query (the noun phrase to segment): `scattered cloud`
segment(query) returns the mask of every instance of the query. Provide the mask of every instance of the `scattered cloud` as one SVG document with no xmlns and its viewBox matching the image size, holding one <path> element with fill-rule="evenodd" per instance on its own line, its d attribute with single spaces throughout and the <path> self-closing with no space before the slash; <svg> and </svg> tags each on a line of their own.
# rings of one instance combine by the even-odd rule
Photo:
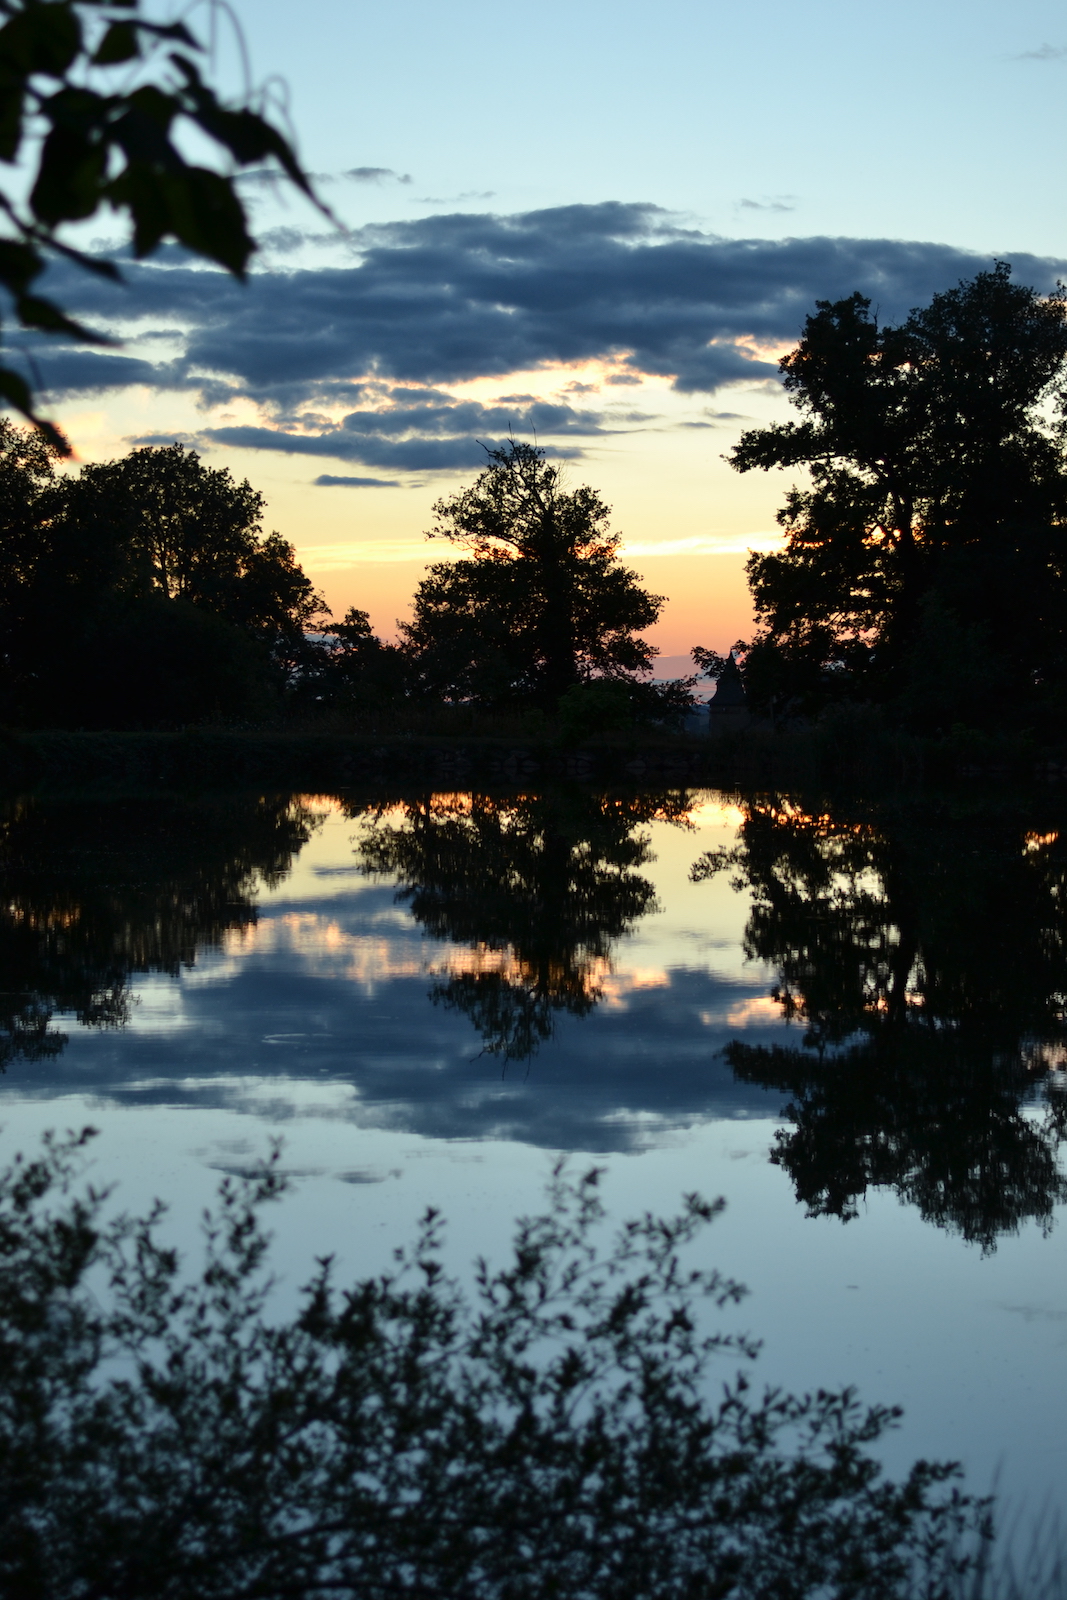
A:
<svg viewBox="0 0 1067 1600">
<path fill-rule="evenodd" d="M 206 407 L 250 399 L 259 409 L 261 426 L 217 428 L 203 436 L 216 442 L 322 456 L 398 471 L 464 469 L 485 459 L 476 441 L 535 431 L 567 457 L 582 453 L 576 442 L 643 424 L 641 413 L 550 404 L 518 393 L 490 406 L 457 398 L 447 386 L 545 368 L 603 363 L 612 368 L 605 386 L 636 386 L 646 378 L 667 379 L 679 393 L 705 394 L 778 382 L 776 351 L 794 340 L 815 300 L 862 291 L 874 298 L 884 319 L 900 316 L 938 291 L 992 263 L 981 255 L 934 243 L 844 238 L 729 239 L 678 227 L 672 215 L 654 206 L 610 202 L 501 216 L 468 211 L 367 227 L 352 236 L 356 257 L 350 264 L 257 270 L 246 287 L 173 251 L 126 267 L 127 284 L 120 288 L 61 265 L 49 270 L 51 286 L 70 309 L 117 334 L 129 327 L 132 353 L 92 351 L 28 336 L 23 342 L 55 399 L 138 385 L 189 391 Z M 1017 279 L 1049 289 L 1066 267 L 1062 261 L 1015 254 Z M 166 359 L 153 360 L 152 334 L 170 341 Z"/>
<path fill-rule="evenodd" d="M 401 174 L 393 169 L 383 167 L 361 166 L 344 171 L 340 174 L 341 178 L 358 183 L 366 183 L 379 184 L 387 180 L 392 180 L 403 185 L 409 185 L 413 182 L 411 174 Z"/>
<path fill-rule="evenodd" d="M 1048 43 L 1044 43 L 1038 48 L 1018 54 L 1014 59 L 1022 61 L 1038 61 L 1042 62 L 1060 60 L 1067 58 L 1067 46 L 1054 46 Z"/>
<path fill-rule="evenodd" d="M 759 212 L 786 213 L 794 211 L 796 207 L 797 197 L 792 195 L 765 197 L 761 200 L 756 200 L 749 198 L 741 198 L 737 203 L 737 208 L 741 210 L 747 210 Z"/>
<path fill-rule="evenodd" d="M 450 205 L 473 201 L 484 201 L 494 199 L 496 191 L 476 191 L 470 190 L 448 197 L 437 197 L 427 196 L 415 197 L 415 203 L 429 205 Z"/>
<path fill-rule="evenodd" d="M 508 407 L 461 399 L 443 391 L 366 385 L 362 391 L 373 403 L 349 413 L 338 424 L 319 418 L 317 431 L 309 431 L 305 415 L 268 427 L 248 425 L 208 428 L 200 435 L 205 443 L 333 457 L 366 465 L 405 471 L 443 471 L 485 464 L 486 450 L 499 444 L 512 434 L 554 438 L 570 435 L 588 437 L 619 431 L 602 413 L 519 397 L 524 403 Z M 619 426 L 638 426 L 652 419 L 636 412 L 617 419 Z M 554 445 L 550 453 L 560 457 L 578 457 L 582 450 Z M 319 479 L 336 483 L 377 482 L 381 480 Z"/>
<path fill-rule="evenodd" d="M 317 486 L 395 488 L 404 486 L 400 480 L 353 476 L 339 476 L 328 474 L 321 474 L 312 481 Z"/>
<path fill-rule="evenodd" d="M 189 443 L 192 437 L 188 432 L 180 430 L 163 433 L 151 433 L 132 436 L 127 436 L 126 442 L 135 447 L 168 447 L 178 443 Z"/>
</svg>

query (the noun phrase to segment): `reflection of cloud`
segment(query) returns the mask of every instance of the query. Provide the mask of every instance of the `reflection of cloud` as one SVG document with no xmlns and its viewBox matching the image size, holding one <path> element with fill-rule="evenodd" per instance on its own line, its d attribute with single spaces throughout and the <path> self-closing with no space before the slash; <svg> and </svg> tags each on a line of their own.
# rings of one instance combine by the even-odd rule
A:
<svg viewBox="0 0 1067 1600">
<path fill-rule="evenodd" d="M 714 1117 L 777 1114 L 782 1097 L 736 1079 L 720 1053 L 734 1033 L 726 1018 L 766 986 L 762 974 L 719 973 L 704 963 L 737 951 L 736 937 L 644 924 L 640 938 L 615 945 L 612 957 L 578 957 L 565 974 L 602 991 L 605 1000 L 583 1018 L 562 1014 L 536 1060 L 518 1067 L 482 1053 L 482 1039 L 466 1013 L 432 1004 L 432 992 L 452 979 L 499 975 L 522 985 L 530 976 L 511 948 L 424 937 L 388 873 L 347 884 L 360 834 L 360 816 L 333 802 L 336 825 L 317 834 L 288 880 L 263 890 L 256 924 L 226 933 L 221 946 L 197 949 L 195 966 L 133 979 L 143 1003 L 126 1031 L 94 1032 L 72 1023 L 65 1054 L 49 1063 L 13 1063 L 0 1083 L 0 1100 L 88 1092 L 111 1104 L 227 1108 L 278 1123 L 299 1114 L 367 1128 L 385 1128 L 445 1139 L 508 1139 L 552 1149 L 604 1152 L 664 1143 L 695 1122 Z M 709 826 L 733 826 L 731 805 L 711 792 L 693 795 L 693 817 Z M 440 792 L 427 804 L 449 817 L 471 797 Z M 401 825 L 407 808 L 393 805 L 380 815 Z M 360 1172 L 359 1157 L 342 1164 Z"/>
<path fill-rule="evenodd" d="M 726 1014 L 726 1022 L 732 1028 L 743 1028 L 754 1025 L 763 1025 L 780 1022 L 782 1014 L 780 1004 L 768 995 L 747 999 L 733 1006 Z"/>
<path fill-rule="evenodd" d="M 442 945 L 418 938 L 407 921 L 393 934 L 351 933 L 335 915 L 311 911 L 291 911 L 263 918 L 253 925 L 227 933 L 221 957 L 198 971 L 190 988 L 234 981 L 242 962 L 255 958 L 287 956 L 311 967 L 318 974 L 352 983 L 367 997 L 373 997 L 383 984 L 399 979 L 423 976 L 435 980 L 494 975 L 519 986 L 531 978 L 531 967 L 510 946 L 498 947 L 480 943 L 473 946 Z M 602 993 L 605 1004 L 620 1010 L 637 991 L 670 987 L 670 974 L 663 968 L 613 962 L 603 957 L 591 957 L 576 964 L 588 993 Z M 274 1041 L 306 1037 L 303 1033 L 271 1035 Z"/>
</svg>

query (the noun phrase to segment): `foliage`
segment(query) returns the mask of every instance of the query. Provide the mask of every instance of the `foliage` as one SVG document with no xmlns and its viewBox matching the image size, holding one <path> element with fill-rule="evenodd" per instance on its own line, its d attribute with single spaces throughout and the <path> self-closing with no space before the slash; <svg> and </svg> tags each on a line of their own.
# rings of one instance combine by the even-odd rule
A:
<svg viewBox="0 0 1067 1600">
<path fill-rule="evenodd" d="M 781 362 L 785 385 L 804 420 L 746 432 L 730 459 L 738 470 L 804 467 L 811 487 L 791 489 L 779 518 L 788 535 L 785 551 L 752 555 L 749 573 L 760 628 L 745 669 L 751 692 L 772 709 L 809 711 L 843 694 L 891 695 L 908 680 L 926 600 L 934 594 L 960 627 L 986 629 L 1009 693 L 1017 697 L 1065 669 L 1063 558 L 1067 498 L 1062 407 L 1067 346 L 1067 289 L 1044 296 L 1011 282 L 1010 268 L 1003 264 L 935 297 L 897 326 L 881 326 L 861 294 L 836 302 L 819 302 L 796 349 Z"/>
<path fill-rule="evenodd" d="M 186 602 L 237 627 L 264 645 L 287 666 L 299 662 L 306 632 L 329 618 L 322 599 L 295 561 L 294 548 L 276 533 L 262 534 L 263 496 L 245 480 L 237 484 L 227 469 L 205 467 L 197 453 L 179 445 L 140 448 L 119 461 L 85 466 L 76 478 L 66 479 L 54 513 L 50 537 L 75 570 L 111 545 L 111 586 L 136 599 L 148 594 Z"/>
<path fill-rule="evenodd" d="M 469 558 L 433 564 L 416 591 L 413 621 L 401 630 L 424 690 L 441 698 L 494 706 L 531 702 L 551 711 L 573 685 L 597 677 L 626 680 L 648 670 L 657 652 L 635 634 L 655 623 L 664 601 L 640 588 L 636 574 L 618 563 L 619 536 L 608 530 L 609 509 L 590 487 L 564 492 L 560 468 L 549 463 L 543 450 L 513 440 L 505 448 L 488 451 L 489 464 L 470 487 L 434 505 L 437 522 L 431 536 L 445 539 L 469 552 Z"/>
<path fill-rule="evenodd" d="M 13 300 L 16 317 L 27 329 L 105 343 L 34 287 L 49 258 L 58 257 L 104 277 L 120 279 L 118 267 L 98 254 L 73 247 L 62 232 L 109 209 L 128 218 L 133 254 L 143 258 L 169 238 L 242 278 L 254 247 L 232 172 L 257 163 L 270 161 L 309 198 L 315 198 L 288 140 L 266 114 L 263 100 L 228 107 L 203 78 L 198 61 L 204 50 L 184 22 L 159 23 L 146 16 L 139 0 L 0 0 L 0 162 L 29 170 L 24 198 L 12 181 L 0 195 L 0 209 L 8 229 L 0 241 L 0 282 Z M 9 366 L 0 368 L 0 398 L 33 420 L 55 447 L 67 454 L 67 445 L 55 428 L 36 415 L 31 385 Z M 219 163 L 212 168 L 188 160 L 182 150 L 184 132 Z"/>
<path fill-rule="evenodd" d="M 316 819 L 304 805 L 284 799 L 235 796 L 189 802 L 161 795 L 150 802 L 75 799 L 9 801 L 0 811 L 0 968 L 5 976 L 0 1002 L 0 1071 L 14 1060 L 38 1061 L 59 1055 L 67 1037 L 52 1026 L 55 1012 L 72 1013 L 83 1026 L 109 1029 L 123 1026 L 130 1014 L 130 978 L 136 973 L 177 971 L 195 962 L 199 950 L 220 944 L 227 930 L 246 928 L 256 921 L 254 895 L 259 884 L 279 881 L 310 834 Z"/>
<path fill-rule="evenodd" d="M 869 1186 L 891 1186 L 928 1219 L 992 1250 L 998 1237 L 1032 1219 L 1048 1228 L 1055 1206 L 1067 1197 L 1057 1155 L 1067 1127 L 1067 1107 L 1054 1069 L 1067 1043 L 1061 999 L 1067 942 L 1067 858 L 1055 813 L 1036 825 L 1032 814 L 941 815 L 928 800 L 918 806 L 802 805 L 774 797 L 747 800 L 737 849 L 702 857 L 693 870 L 697 881 L 729 868 L 752 898 L 744 952 L 777 970 L 773 995 L 785 1020 L 804 1027 L 802 1041 L 760 1046 L 734 1041 L 726 1055 L 740 1078 L 783 1090 L 792 1127 L 781 1131 L 774 1159 L 788 1171 L 809 1211 L 849 1219 Z M 1047 1095 L 1044 1120 L 1025 1114 L 1021 1105 L 1043 1087 Z"/>
<path fill-rule="evenodd" d="M 698 668 L 698 675 L 716 682 L 736 664 L 736 657 L 744 654 L 750 648 L 744 640 L 739 639 L 725 655 L 712 649 L 700 646 L 694 646 L 690 653 Z"/>
<path fill-rule="evenodd" d="M 221 715 L 238 716 L 260 708 L 300 670 L 309 652 L 307 630 L 326 620 L 323 602 L 299 567 L 292 546 L 261 528 L 263 497 L 246 482 L 236 483 L 226 469 L 209 468 L 180 445 L 136 450 L 121 461 L 86 465 L 77 476 L 56 478 L 49 446 L 0 419 L 0 515 L 6 524 L 0 544 L 0 614 L 4 637 L 0 700 L 8 720 L 99 727 L 174 725 Z"/>
<path fill-rule="evenodd" d="M 558 1015 L 586 1016 L 600 1001 L 615 942 L 656 906 L 654 887 L 638 870 L 651 859 L 648 837 L 637 828 L 657 817 L 684 825 L 689 798 L 684 794 L 600 795 L 569 787 L 520 796 L 431 797 L 405 805 L 402 822 L 380 819 L 365 827 L 358 844 L 363 870 L 399 879 L 397 896 L 432 937 L 467 947 L 474 960 L 457 959 L 454 970 L 436 981 L 432 994 L 436 1002 L 468 1014 L 482 1035 L 485 1050 L 509 1060 L 529 1058 L 553 1033 Z"/>
<path fill-rule="evenodd" d="M 373 633 L 368 613 L 351 606 L 340 623 L 324 622 L 325 633 L 305 654 L 302 670 L 292 685 L 296 703 L 353 712 L 387 710 L 405 697 L 410 687 L 411 667 L 407 656 L 398 646 L 386 644 Z"/>
<path fill-rule="evenodd" d="M 620 731 L 632 726 L 634 721 L 634 709 L 627 686 L 611 679 L 595 679 L 573 685 L 559 698 L 558 707 L 560 729 L 565 741 L 576 742 L 596 732 Z"/>
<path fill-rule="evenodd" d="M 0 1415 L 0 1585 L 7 1594 L 264 1600 L 319 1592 L 377 1600 L 398 1594 L 563 1597 L 880 1600 L 912 1594 L 943 1597 L 957 1567 L 952 1539 L 977 1521 L 981 1509 L 944 1487 L 954 1469 L 920 1461 L 901 1484 L 885 1480 L 868 1451 L 896 1415 L 882 1406 L 863 1411 L 851 1392 L 753 1398 L 743 1375 L 707 1399 L 711 1358 L 753 1353 L 746 1339 L 700 1332 L 699 1305 L 729 1306 L 743 1291 L 714 1271 L 684 1268 L 680 1255 L 720 1208 L 691 1195 L 676 1218 L 645 1217 L 625 1225 L 603 1251 L 596 1171 L 574 1182 L 557 1169 L 545 1215 L 519 1221 L 511 1262 L 497 1271 L 479 1262 L 472 1295 L 441 1270 L 441 1219 L 431 1210 L 395 1270 L 338 1291 L 330 1261 L 321 1262 L 292 1321 L 269 1320 L 268 1241 L 256 1213 L 282 1187 L 273 1167 L 243 1188 L 227 1179 L 204 1228 L 204 1267 L 191 1278 L 160 1239 L 161 1208 L 142 1219 L 105 1222 L 100 1192 L 71 1192 L 82 1136 L 54 1142 L 0 1176 L 0 1339 L 6 1384 Z"/>
</svg>

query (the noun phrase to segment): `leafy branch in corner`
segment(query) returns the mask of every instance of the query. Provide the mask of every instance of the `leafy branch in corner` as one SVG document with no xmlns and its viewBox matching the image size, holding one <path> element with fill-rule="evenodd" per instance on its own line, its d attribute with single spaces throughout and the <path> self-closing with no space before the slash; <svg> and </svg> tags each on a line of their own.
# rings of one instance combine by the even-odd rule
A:
<svg viewBox="0 0 1067 1600">
<path fill-rule="evenodd" d="M 288 138 L 253 101 L 228 106 L 205 80 L 200 67 L 205 50 L 184 22 L 156 23 L 142 14 L 141 0 L 0 0 L 0 158 L 12 175 L 0 188 L 0 284 L 9 292 L 18 321 L 26 328 L 97 344 L 107 342 L 34 286 L 53 256 L 114 281 L 121 277 L 114 262 L 71 245 L 60 233 L 108 208 L 127 217 L 134 256 L 146 257 L 168 238 L 243 279 L 254 245 L 234 179 L 236 170 L 270 161 L 324 212 Z M 23 374 L 0 365 L 0 400 L 27 416 L 64 455 L 70 450 L 57 428 L 37 414 L 34 390 Z M 188 161 L 179 142 L 184 128 L 206 138 L 220 160 L 219 170 Z M 22 174 L 27 178 L 24 194 L 16 194 Z"/>
</svg>

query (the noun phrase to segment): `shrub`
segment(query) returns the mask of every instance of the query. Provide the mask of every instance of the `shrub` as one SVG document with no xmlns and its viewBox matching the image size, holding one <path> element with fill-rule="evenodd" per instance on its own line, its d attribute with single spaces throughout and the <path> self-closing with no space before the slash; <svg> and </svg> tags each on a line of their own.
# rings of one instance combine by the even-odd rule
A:
<svg viewBox="0 0 1067 1600">
<path fill-rule="evenodd" d="M 683 1269 L 679 1253 L 721 1208 L 690 1195 L 677 1218 L 630 1221 L 603 1252 L 596 1170 L 575 1181 L 557 1167 L 544 1214 L 518 1223 L 512 1261 L 498 1272 L 479 1262 L 470 1294 L 441 1269 L 441 1219 L 432 1211 L 393 1272 L 338 1290 L 329 1261 L 320 1262 L 292 1321 L 272 1320 L 260 1206 L 283 1187 L 274 1165 L 244 1185 L 227 1179 L 205 1224 L 205 1264 L 192 1278 L 159 1240 L 160 1207 L 141 1220 L 104 1221 L 102 1192 L 74 1189 L 86 1129 L 0 1174 L 0 1360 L 7 1378 L 0 1403 L 0 1591 L 19 1596 L 279 1600 L 285 1597 L 485 1596 L 488 1600 L 832 1597 L 944 1596 L 966 1563 L 952 1553 L 961 1534 L 979 1527 L 983 1509 L 947 1485 L 956 1469 L 919 1462 L 902 1483 L 887 1482 L 867 1450 L 897 1413 L 859 1407 L 852 1392 L 754 1397 L 741 1376 L 707 1399 L 709 1360 L 755 1353 L 745 1339 L 699 1332 L 698 1302 L 727 1306 L 743 1291 L 714 1272 Z"/>
</svg>

